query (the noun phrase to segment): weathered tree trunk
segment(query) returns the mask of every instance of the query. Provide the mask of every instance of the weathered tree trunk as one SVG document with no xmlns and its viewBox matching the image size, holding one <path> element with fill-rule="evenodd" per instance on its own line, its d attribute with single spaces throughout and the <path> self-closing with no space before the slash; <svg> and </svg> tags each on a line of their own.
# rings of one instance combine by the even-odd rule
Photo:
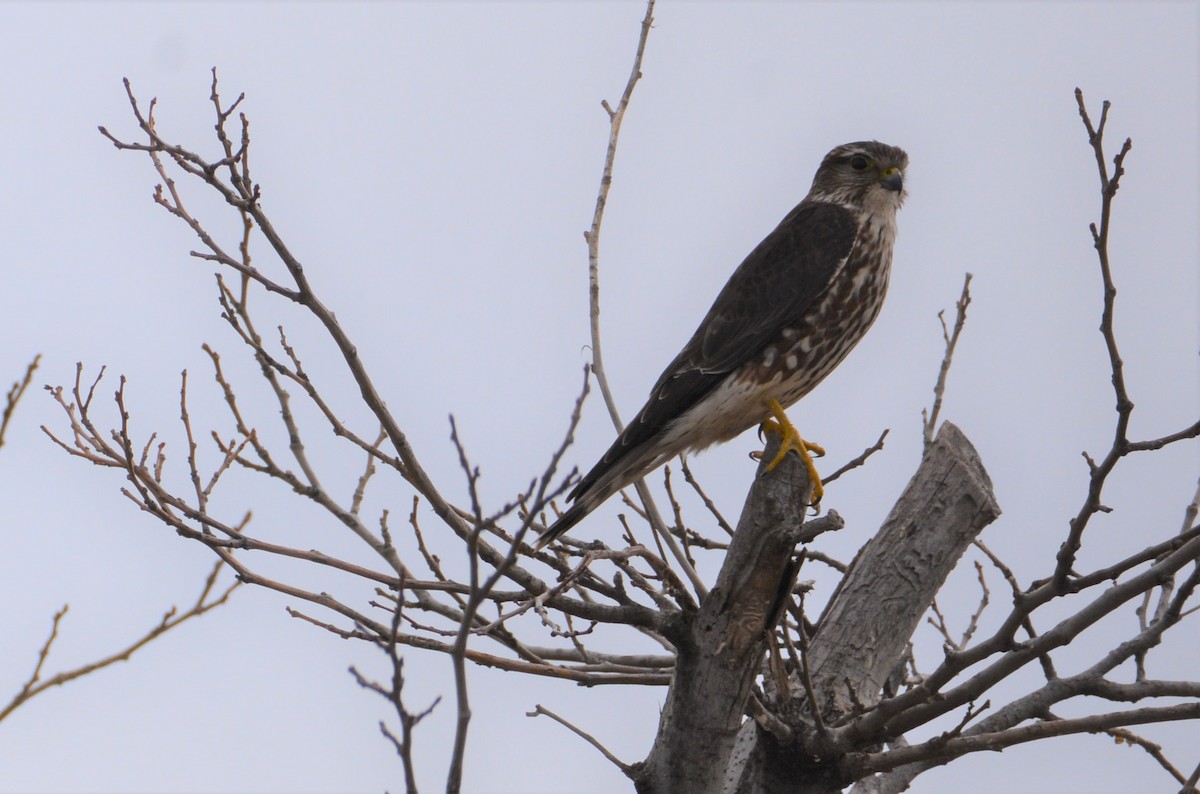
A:
<svg viewBox="0 0 1200 794">
<path fill-rule="evenodd" d="M 909 640 L 940 587 L 972 540 L 1000 514 L 989 478 L 973 446 L 957 427 L 947 421 L 878 533 L 860 551 L 821 619 L 810 645 L 809 664 L 819 708 L 828 722 L 879 702 L 886 679 L 903 660 Z M 787 748 L 751 721 L 743 724 L 736 758 L 731 762 L 730 779 L 738 782 L 725 790 L 741 794 L 813 794 L 840 791 L 851 782 L 838 778 L 837 763 L 839 754 L 860 748 L 826 748 L 818 755 L 798 742 Z M 790 719 L 798 738 L 812 735 L 806 705 Z M 791 695 L 793 704 L 806 699 L 802 686 L 795 682 Z"/>
<path fill-rule="evenodd" d="M 796 741 L 786 745 L 744 716 L 751 685 L 763 666 L 766 632 L 781 591 L 790 588 L 795 545 L 800 538 L 811 487 L 802 466 L 791 456 L 773 472 L 756 477 L 716 585 L 694 615 L 681 617 L 669 634 L 678 651 L 675 671 L 653 749 L 635 776 L 641 794 L 754 794 L 838 792 L 850 782 L 838 778 L 837 756 L 851 748 L 829 748 L 815 753 L 803 686 L 794 682 L 790 708 L 778 707 L 777 715 L 795 731 Z M 999 514 L 989 479 L 973 447 L 957 427 L 947 422 L 878 534 L 863 547 L 819 624 L 807 655 L 821 714 L 833 717 L 878 702 L 886 677 L 900 661 L 921 616 L 971 540 Z"/>
<path fill-rule="evenodd" d="M 855 702 L 870 707 L 878 702 L 885 680 L 904 656 L 909 640 L 939 589 L 964 552 L 981 531 L 1001 514 L 990 480 L 973 446 L 956 426 L 948 422 L 942 426 L 937 439 L 878 533 L 862 548 L 821 619 L 811 646 L 810 664 L 817 696 L 825 713 L 835 717 L 853 711 Z"/>
<path fill-rule="evenodd" d="M 677 648 L 675 670 L 652 751 L 636 777 L 637 789 L 645 794 L 715 794 L 721 790 L 727 763 L 742 722 L 750 687 L 759 670 L 765 647 L 767 623 L 782 588 L 790 587 L 793 554 L 803 524 L 812 487 L 806 472 L 795 456 L 790 455 L 768 475 L 761 463 L 716 583 L 695 614 L 681 616 L 668 635 Z M 778 448 L 778 437 L 772 434 L 762 459 L 769 462 Z"/>
</svg>

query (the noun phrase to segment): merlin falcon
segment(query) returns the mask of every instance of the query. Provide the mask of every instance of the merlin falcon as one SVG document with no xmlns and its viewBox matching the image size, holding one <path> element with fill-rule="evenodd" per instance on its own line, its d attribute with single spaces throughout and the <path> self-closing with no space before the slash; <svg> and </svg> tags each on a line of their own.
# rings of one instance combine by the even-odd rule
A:
<svg viewBox="0 0 1200 794">
<path fill-rule="evenodd" d="M 904 178 L 908 154 L 896 147 L 872 141 L 845 144 L 830 151 L 819 166 L 808 194 L 749 255 L 734 272 L 690 340 L 657 380 L 645 405 L 567 498 L 574 504 L 540 535 L 539 549 L 566 532 L 609 497 L 677 455 L 728 441 L 755 425 L 782 435 L 783 443 L 771 469 L 790 451 L 798 452 L 812 479 L 816 504 L 822 487 L 809 453 L 823 454 L 820 448 L 801 439 L 783 411 L 820 384 L 862 338 L 879 313 L 887 288 L 896 233 L 896 215 L 905 197 Z"/>
</svg>

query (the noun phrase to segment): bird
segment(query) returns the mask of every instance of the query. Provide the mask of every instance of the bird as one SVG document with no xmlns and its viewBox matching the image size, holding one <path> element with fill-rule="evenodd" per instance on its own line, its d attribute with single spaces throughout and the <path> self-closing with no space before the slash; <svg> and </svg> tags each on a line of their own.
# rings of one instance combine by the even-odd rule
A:
<svg viewBox="0 0 1200 794">
<path fill-rule="evenodd" d="M 807 195 L 747 257 L 733 273 L 688 342 L 658 378 L 642 408 L 607 451 L 566 497 L 571 506 L 542 532 L 536 545 L 539 550 L 563 535 L 608 498 L 677 455 L 729 441 L 754 425 L 782 436 L 781 448 L 767 467 L 772 470 L 790 450 L 798 453 L 814 484 L 813 504 L 819 503 L 822 486 L 809 452 L 823 454 L 821 447 L 803 440 L 784 411 L 810 392 L 834 370 L 863 337 L 880 312 L 889 281 L 898 212 L 906 197 L 905 176 L 909 158 L 903 149 L 876 141 L 863 141 L 838 145 L 823 158 Z"/>
</svg>

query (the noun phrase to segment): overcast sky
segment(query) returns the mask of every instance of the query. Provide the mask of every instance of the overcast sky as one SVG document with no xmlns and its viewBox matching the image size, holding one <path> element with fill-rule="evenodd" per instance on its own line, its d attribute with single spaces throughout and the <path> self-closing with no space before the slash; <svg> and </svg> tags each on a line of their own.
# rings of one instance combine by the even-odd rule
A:
<svg viewBox="0 0 1200 794">
<path fill-rule="evenodd" d="M 124 373 L 136 432 L 164 431 L 173 466 L 180 464 L 179 371 L 192 372 L 194 420 L 203 428 L 230 428 L 200 344 L 216 346 L 254 394 L 253 367 L 219 318 L 211 267 L 188 257 L 196 239 L 150 200 L 155 177 L 146 158 L 116 151 L 95 129 L 135 136 L 120 78 L 128 77 L 143 103 L 156 95 L 162 135 L 211 155 L 210 67 L 217 66 L 226 98 L 244 91 L 264 205 L 349 333 L 431 475 L 453 499 L 465 499 L 446 416 L 453 412 L 492 506 L 508 500 L 542 467 L 561 436 L 588 357 L 585 229 L 590 221 L 608 128 L 600 100 L 616 101 L 628 75 L 643 6 L 611 2 L 514 4 L 0 4 L 0 104 L 5 110 L 0 230 L 4 286 L 0 374 L 7 383 L 41 352 L 37 384 L 70 384 L 76 362 L 109 367 L 103 401 Z M 853 457 L 891 427 L 885 451 L 825 495 L 849 525 L 818 548 L 846 560 L 875 530 L 919 461 L 921 420 L 942 353 L 937 311 L 952 308 L 966 271 L 974 273 L 971 316 L 955 362 L 944 414 L 971 437 L 992 477 L 1004 515 L 984 536 L 1026 583 L 1045 574 L 1087 487 L 1082 450 L 1103 454 L 1112 436 L 1113 400 L 1099 326 L 1101 286 L 1087 225 L 1098 216 L 1098 179 L 1072 92 L 1081 87 L 1094 114 L 1110 99 L 1109 152 L 1132 136 L 1111 242 L 1118 297 L 1117 326 L 1135 410 L 1131 436 L 1151 439 L 1195 422 L 1198 397 L 1197 5 L 1193 3 L 663 3 L 621 143 L 603 242 L 604 343 L 613 389 L 628 418 L 738 263 L 804 195 L 822 155 L 847 140 L 878 139 L 907 149 L 911 159 L 889 299 L 873 331 L 831 378 L 790 412 L 799 427 L 828 448 L 827 468 Z M 354 686 L 348 665 L 383 674 L 380 655 L 287 617 L 284 597 L 242 589 L 230 604 L 116 667 L 36 699 L 0 725 L 0 791 L 317 792 L 402 790 L 401 768 L 377 729 L 385 704 Z M 120 494 L 121 474 L 66 458 L 37 428 L 65 423 L 40 387 L 26 396 L 0 456 L 0 627 L 0 703 L 27 678 L 56 609 L 71 603 L 46 674 L 101 657 L 153 626 L 167 607 L 194 599 L 212 556 L 153 522 Z M 663 690 L 597 690 L 476 670 L 466 790 L 476 792 L 628 791 L 625 779 L 590 748 L 549 721 L 523 716 L 538 702 L 584 726 L 628 762 L 649 752 Z M 965 759 L 917 779 L 918 792 L 1173 791 L 1171 780 L 1141 751 L 1086 735 Z M 1195 442 L 1121 464 L 1104 500 L 1116 510 L 1095 520 L 1084 559 L 1093 565 L 1176 532 L 1200 471 Z M 230 516 L 251 508 L 263 533 L 318 546 L 345 531 L 272 484 L 243 477 L 221 496 Z M 346 414 L 362 418 L 333 351 L 301 315 L 263 296 L 258 301 L 262 329 L 282 323 Z M 697 457 L 694 469 L 727 515 L 735 515 L 750 481 L 754 433 Z M 445 702 L 418 731 L 416 753 L 425 789 L 442 789 L 454 713 Z M 453 692 L 445 658 L 408 653 L 411 706 Z M 599 399 L 591 400 L 567 464 L 589 468 L 614 432 Z M 1150 660 L 1155 676 L 1194 678 L 1200 645 L 1194 623 Z M 1128 612 L 1063 650 L 1061 671 L 1136 630 Z M 1146 729 L 1182 765 L 1195 765 L 1195 725 Z M 951 619 L 964 621 L 978 594 L 968 564 L 948 584 Z M 614 503 L 575 530 L 580 537 L 618 538 Z M 195 209 L 224 234 L 235 219 L 190 184 Z M 394 482 L 376 503 L 406 516 L 412 495 Z M 939 641 L 923 627 L 918 664 L 935 666 Z M 353 483 L 359 457 L 339 470 L 329 458 L 334 483 Z M 1007 607 L 1002 581 L 993 579 L 993 620 Z M 1038 684 L 1032 675 L 995 694 L 1002 700 Z M 254 422 L 274 428 L 275 410 L 259 401 Z"/>
</svg>

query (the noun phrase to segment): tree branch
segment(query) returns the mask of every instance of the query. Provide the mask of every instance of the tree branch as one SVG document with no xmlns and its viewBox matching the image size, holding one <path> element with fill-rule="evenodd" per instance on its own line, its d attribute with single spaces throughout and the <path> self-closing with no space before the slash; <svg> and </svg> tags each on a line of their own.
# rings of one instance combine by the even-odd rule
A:
<svg viewBox="0 0 1200 794">
<path fill-rule="evenodd" d="M 174 606 L 164 614 L 159 623 L 139 638 L 115 653 L 71 670 L 58 673 L 45 680 L 41 678 L 43 668 L 57 638 L 61 622 L 69 610 L 67 604 L 53 616 L 51 633 L 40 650 L 35 668 L 20 690 L 0 712 L 0 723 L 25 703 L 49 689 L 62 685 L 120 662 L 127 661 L 140 649 L 180 625 L 224 604 L 232 593 L 241 583 L 236 581 L 215 598 L 211 598 L 222 564 L 219 560 L 206 579 L 202 591 L 192 606 L 180 614 Z"/>
<path fill-rule="evenodd" d="M 13 383 L 6 395 L 3 412 L 0 416 L 0 449 L 4 446 L 6 433 L 17 405 L 25 393 L 40 362 L 40 354 L 37 354 L 27 366 L 25 373 L 22 379 Z"/>
<path fill-rule="evenodd" d="M 772 473 L 764 470 L 778 449 L 778 437 L 769 433 L 767 446 L 716 582 L 696 614 L 680 613 L 668 635 L 678 650 L 675 673 L 660 720 L 659 730 L 649 757 L 636 771 L 635 781 L 640 792 L 659 791 L 720 792 L 726 768 L 738 734 L 753 679 L 761 660 L 771 617 L 770 606 L 778 601 L 781 586 L 790 597 L 791 579 L 787 575 L 813 486 L 797 456 L 787 456 Z"/>
</svg>

